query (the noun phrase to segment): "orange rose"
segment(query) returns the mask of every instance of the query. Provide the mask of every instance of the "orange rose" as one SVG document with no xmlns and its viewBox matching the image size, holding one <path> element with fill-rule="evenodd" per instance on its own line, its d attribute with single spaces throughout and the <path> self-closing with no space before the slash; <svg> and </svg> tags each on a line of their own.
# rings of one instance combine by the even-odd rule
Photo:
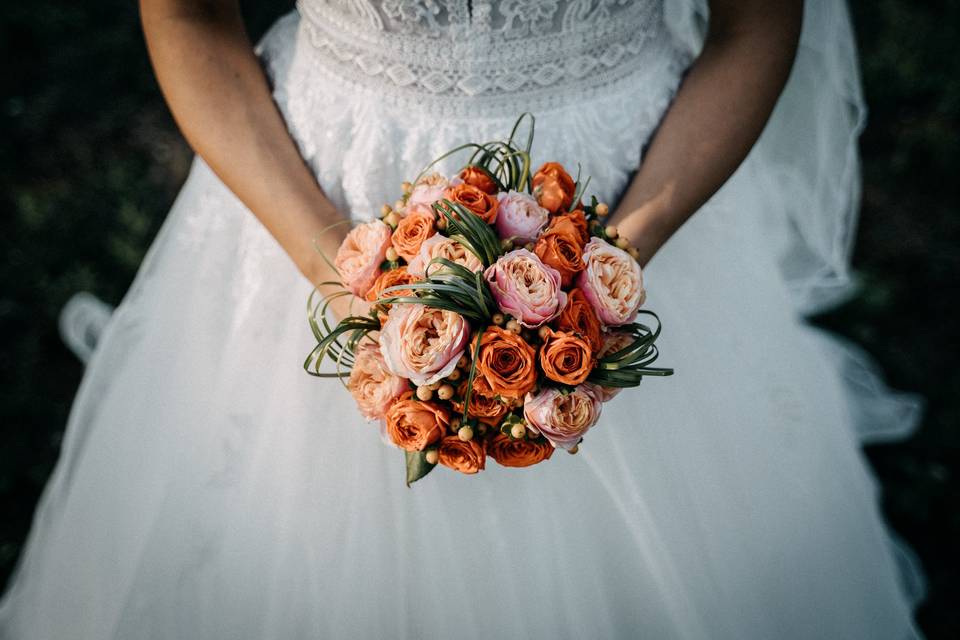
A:
<svg viewBox="0 0 960 640">
<path fill-rule="evenodd" d="M 498 204 L 497 198 L 470 184 L 465 183 L 448 188 L 443 196 L 450 201 L 461 205 L 478 216 L 488 224 L 492 224 L 496 221 Z"/>
<path fill-rule="evenodd" d="M 601 333 L 601 324 L 592 307 L 580 289 L 575 287 L 568 292 L 567 303 L 556 322 L 556 328 L 561 331 L 577 334 L 588 342 L 593 353 L 597 353 L 603 346 L 603 341 Z"/>
<path fill-rule="evenodd" d="M 509 410 L 509 405 L 502 401 L 493 393 L 485 379 L 477 377 L 474 381 L 470 400 L 469 415 L 491 426 L 496 426 Z M 454 409 L 459 413 L 463 412 L 468 383 L 465 379 L 458 388 L 458 399 L 453 402 Z"/>
<path fill-rule="evenodd" d="M 418 253 L 423 242 L 436 233 L 434 222 L 435 217 L 432 210 L 426 207 L 419 205 L 412 208 L 399 222 L 391 237 L 392 246 L 400 256 L 409 263 Z"/>
<path fill-rule="evenodd" d="M 562 224 L 565 229 L 571 229 L 566 225 L 573 225 L 572 228 L 576 230 L 580 239 L 581 248 L 589 241 L 590 237 L 588 229 L 588 224 L 582 209 L 577 209 L 569 213 L 553 217 L 548 227 L 548 230 Z"/>
<path fill-rule="evenodd" d="M 559 163 L 553 162 L 548 162 L 538 169 L 533 178 L 532 183 L 534 190 L 534 194 L 540 205 L 552 213 L 567 209 L 571 206 L 575 189 L 575 182 Z"/>
<path fill-rule="evenodd" d="M 473 186 L 487 194 L 497 194 L 497 185 L 495 181 L 486 170 L 474 165 L 471 165 L 464 168 L 459 175 L 463 182 Z"/>
<path fill-rule="evenodd" d="M 450 415 L 448 410 L 436 404 L 415 399 L 411 391 L 407 391 L 387 410 L 385 418 L 387 434 L 396 445 L 408 451 L 421 451 L 441 438 L 450 424 Z"/>
<path fill-rule="evenodd" d="M 366 295 L 366 300 L 370 302 L 374 302 L 382 297 L 405 296 L 412 296 L 413 290 L 400 290 L 391 292 L 384 294 L 384 290 L 392 286 L 411 284 L 419 281 L 419 278 L 409 274 L 405 265 L 397 268 L 382 272 Z"/>
<path fill-rule="evenodd" d="M 565 385 L 575 386 L 585 381 L 592 370 L 594 364 L 590 345 L 583 339 L 573 334 L 564 332 L 556 332 L 548 328 L 540 353 L 540 365 L 546 376 L 550 379 Z"/>
<path fill-rule="evenodd" d="M 473 341 L 471 345 L 472 356 L 477 362 L 477 376 L 487 383 L 492 393 L 515 401 L 534 388 L 536 382 L 535 349 L 519 336 L 498 326 L 491 326 L 486 329 L 480 342 L 480 355 L 478 359 Z"/>
<path fill-rule="evenodd" d="M 564 287 L 569 286 L 574 276 L 584 268 L 583 255 L 583 248 L 580 231 L 574 219 L 569 216 L 560 216 L 553 219 L 547 229 L 542 233 L 535 246 L 534 251 L 541 261 L 557 270 L 561 276 L 561 282 Z"/>
<path fill-rule="evenodd" d="M 498 433 L 487 442 L 487 452 L 498 464 L 508 467 L 528 467 L 546 460 L 552 456 L 555 448 L 545 439 L 530 440 L 522 439 L 513 439 L 506 434 Z"/>
<path fill-rule="evenodd" d="M 440 464 L 465 474 L 474 474 L 484 469 L 486 453 L 484 443 L 475 439 L 464 441 L 454 434 L 443 438 L 440 442 L 438 453 Z"/>
</svg>

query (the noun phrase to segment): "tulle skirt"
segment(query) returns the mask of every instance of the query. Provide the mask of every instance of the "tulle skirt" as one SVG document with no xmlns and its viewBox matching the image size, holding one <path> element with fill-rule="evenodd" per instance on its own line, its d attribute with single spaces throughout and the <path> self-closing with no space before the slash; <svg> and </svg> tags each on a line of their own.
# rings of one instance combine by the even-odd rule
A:
<svg viewBox="0 0 960 640">
<path fill-rule="evenodd" d="M 408 490 L 402 452 L 382 445 L 377 425 L 363 421 L 342 385 L 307 377 L 300 365 L 314 344 L 306 322 L 307 283 L 267 232 L 199 159 L 125 299 L 116 311 L 87 370 L 67 428 L 61 459 L 43 499 L 20 567 L 0 610 L 0 637 L 29 639 L 78 638 L 911 638 L 917 635 L 895 552 L 878 510 L 874 485 L 859 451 L 858 420 L 866 415 L 850 393 L 835 348 L 798 319 L 764 220 L 777 195 L 757 188 L 765 166 L 751 162 L 671 240 L 645 271 L 650 306 L 662 317 L 661 362 L 677 370 L 673 378 L 651 379 L 609 402 L 576 456 L 558 451 L 550 461 L 528 470 L 489 465 L 480 475 L 466 477 L 441 467 Z M 308 68 L 297 55 L 296 18 L 290 17 L 268 37 L 266 55 L 280 106 L 329 197 L 359 220 L 370 216 L 434 155 L 465 141 L 507 135 L 513 118 L 437 122 L 342 90 L 330 80 L 308 99 L 291 99 Z M 640 161 L 641 151 L 678 81 L 677 60 L 665 59 L 663 67 L 598 97 L 537 115 L 536 161 L 558 160 L 592 175 L 591 189 L 613 203 Z"/>
</svg>

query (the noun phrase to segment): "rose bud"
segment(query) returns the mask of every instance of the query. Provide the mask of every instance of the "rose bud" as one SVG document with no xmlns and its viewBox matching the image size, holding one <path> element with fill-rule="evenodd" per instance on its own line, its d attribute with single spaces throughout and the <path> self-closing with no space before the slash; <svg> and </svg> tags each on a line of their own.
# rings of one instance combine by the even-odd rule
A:
<svg viewBox="0 0 960 640">
<path fill-rule="evenodd" d="M 552 213 L 567 209 L 571 206 L 575 188 L 575 182 L 559 163 L 553 162 L 547 162 L 534 175 L 532 183 L 536 197 L 541 205 Z"/>
<path fill-rule="evenodd" d="M 581 231 L 574 219 L 568 216 L 560 216 L 553 219 L 547 229 L 539 238 L 534 248 L 536 255 L 546 264 L 559 272 L 563 286 L 569 286 L 575 275 L 581 271 L 584 266 L 582 255 L 586 227 Z"/>
<path fill-rule="evenodd" d="M 466 166 L 460 173 L 459 176 L 463 183 L 470 185 L 488 194 L 495 194 L 497 191 L 497 185 L 494 179 L 486 170 L 474 165 Z"/>
</svg>

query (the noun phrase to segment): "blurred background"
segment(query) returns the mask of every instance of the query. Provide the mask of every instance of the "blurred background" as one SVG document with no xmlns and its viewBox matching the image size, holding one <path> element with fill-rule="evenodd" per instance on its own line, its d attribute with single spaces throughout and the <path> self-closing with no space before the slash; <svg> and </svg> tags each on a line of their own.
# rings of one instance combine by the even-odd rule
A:
<svg viewBox="0 0 960 640">
<path fill-rule="evenodd" d="M 57 315 L 71 294 L 86 289 L 111 304 L 118 304 L 186 175 L 192 155 L 176 129 L 152 76 L 133 0 L 38 1 L 5 4 L 0 10 L 0 55 L 4 69 L 0 98 L 0 336 L 0 584 L 5 583 L 16 561 L 37 500 L 54 463 L 72 399 L 82 374 L 82 366 L 57 335 Z M 814 322 L 854 340 L 877 358 L 893 387 L 921 393 L 929 403 L 922 429 L 907 442 L 870 447 L 865 451 L 882 485 L 884 512 L 892 525 L 917 551 L 929 580 L 929 594 L 917 617 L 929 638 L 960 638 L 960 394 L 960 73 L 960 0 L 853 0 L 851 8 L 858 37 L 870 119 L 863 138 L 864 194 L 855 264 L 864 285 L 852 300 Z M 293 1 L 243 2 L 252 37 L 258 37 Z"/>
</svg>

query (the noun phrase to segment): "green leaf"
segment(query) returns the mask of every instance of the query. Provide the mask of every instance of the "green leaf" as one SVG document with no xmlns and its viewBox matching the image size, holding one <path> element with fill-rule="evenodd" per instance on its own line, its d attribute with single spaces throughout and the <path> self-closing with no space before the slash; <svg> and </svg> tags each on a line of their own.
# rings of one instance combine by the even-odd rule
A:
<svg viewBox="0 0 960 640">
<path fill-rule="evenodd" d="M 436 464 L 431 464 L 426 461 L 426 453 L 422 451 L 405 451 L 406 469 L 406 483 L 407 487 L 425 476 L 436 467 Z"/>
</svg>

